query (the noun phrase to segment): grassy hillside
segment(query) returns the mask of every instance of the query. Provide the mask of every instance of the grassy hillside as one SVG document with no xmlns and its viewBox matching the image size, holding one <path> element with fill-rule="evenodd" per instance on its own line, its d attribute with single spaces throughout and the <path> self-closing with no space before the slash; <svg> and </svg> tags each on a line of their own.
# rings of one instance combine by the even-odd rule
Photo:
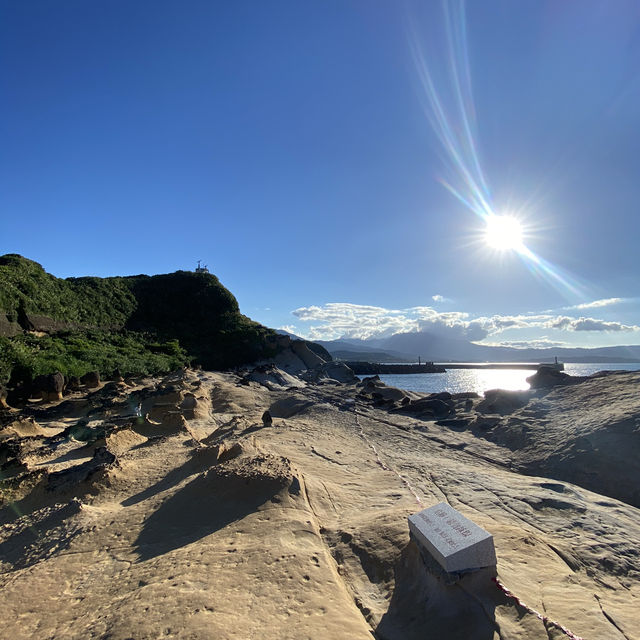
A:
<svg viewBox="0 0 640 640">
<path fill-rule="evenodd" d="M 165 275 L 101 278 L 91 277 L 59 279 L 45 272 L 39 264 L 15 254 L 0 256 L 0 382 L 13 376 L 14 382 L 57 370 L 69 375 L 79 375 L 95 368 L 106 374 L 117 368 L 124 373 L 159 373 L 190 363 L 213 369 L 227 368 L 275 354 L 275 333 L 242 315 L 234 296 L 211 274 L 180 271 Z"/>
<path fill-rule="evenodd" d="M 15 254 L 0 256 L 0 310 L 5 312 L 11 321 L 24 321 L 25 314 L 44 316 L 74 326 L 97 327 L 123 327 L 127 320 L 136 309 L 136 300 L 126 278 L 97 278 L 93 277 L 64 279 L 59 279 L 45 272 L 39 264 Z"/>
</svg>

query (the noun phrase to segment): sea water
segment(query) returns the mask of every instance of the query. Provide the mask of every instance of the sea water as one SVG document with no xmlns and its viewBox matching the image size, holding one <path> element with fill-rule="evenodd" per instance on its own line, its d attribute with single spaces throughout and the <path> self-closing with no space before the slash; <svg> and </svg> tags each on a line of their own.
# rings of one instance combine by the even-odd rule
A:
<svg viewBox="0 0 640 640">
<path fill-rule="evenodd" d="M 387 385 L 418 392 L 431 393 L 446 391 L 452 393 L 469 392 L 473 391 L 481 394 L 490 389 L 525 390 L 529 388 L 526 378 L 534 374 L 535 370 L 511 369 L 452 369 L 442 373 L 410 374 L 399 375 L 395 374 L 380 375 L 380 379 Z M 575 376 L 587 376 L 602 370 L 622 370 L 633 371 L 640 370 L 640 363 L 565 363 L 563 372 Z"/>
</svg>

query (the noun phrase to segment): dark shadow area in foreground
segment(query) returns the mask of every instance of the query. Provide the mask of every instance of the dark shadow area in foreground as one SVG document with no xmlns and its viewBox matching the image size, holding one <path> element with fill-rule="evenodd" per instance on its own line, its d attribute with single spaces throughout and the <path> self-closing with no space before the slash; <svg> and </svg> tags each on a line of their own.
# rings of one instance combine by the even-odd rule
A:
<svg viewBox="0 0 640 640">
<path fill-rule="evenodd" d="M 0 557 L 6 562 L 11 563 L 14 570 L 26 568 L 53 555 L 66 551 L 70 547 L 71 541 L 81 532 L 78 527 L 66 526 L 66 520 L 77 514 L 80 510 L 81 503 L 75 499 L 65 504 L 56 506 L 35 515 L 24 517 L 16 523 L 12 534 L 0 543 Z"/>
<path fill-rule="evenodd" d="M 126 507 L 137 504 L 162 492 L 178 484 L 190 476 L 203 471 L 209 468 L 217 462 L 217 453 L 211 449 L 200 449 L 193 452 L 190 460 L 181 466 L 174 469 L 155 483 L 136 494 L 129 497 L 122 501 L 122 505 Z M 148 446 L 147 442 L 135 446 L 139 447 Z"/>
<path fill-rule="evenodd" d="M 153 558 L 196 541 L 256 511 L 259 507 L 272 498 L 287 485 L 290 479 L 283 477 L 265 475 L 258 473 L 240 473 L 233 470 L 213 468 L 200 475 L 165 501 L 146 521 L 134 544 L 141 561 Z"/>
<path fill-rule="evenodd" d="M 460 576 L 458 580 L 447 576 L 433 560 L 424 559 L 415 543 L 411 541 L 403 550 L 395 568 L 395 587 L 389 607 L 375 631 L 376 638 L 380 640 L 461 640 L 492 640 L 499 627 L 495 619 L 495 607 L 502 600 L 491 580 L 495 573 L 495 567 L 491 567 Z"/>
</svg>

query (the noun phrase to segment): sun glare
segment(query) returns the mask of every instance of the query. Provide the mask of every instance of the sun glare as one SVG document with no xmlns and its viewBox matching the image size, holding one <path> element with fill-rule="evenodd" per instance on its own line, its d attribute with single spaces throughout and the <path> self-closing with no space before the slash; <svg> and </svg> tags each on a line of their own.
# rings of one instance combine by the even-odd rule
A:
<svg viewBox="0 0 640 640">
<path fill-rule="evenodd" d="M 516 218 L 509 216 L 492 215 L 486 219 L 485 240 L 489 246 L 500 251 L 517 250 L 523 246 L 523 232 L 521 224 Z"/>
</svg>

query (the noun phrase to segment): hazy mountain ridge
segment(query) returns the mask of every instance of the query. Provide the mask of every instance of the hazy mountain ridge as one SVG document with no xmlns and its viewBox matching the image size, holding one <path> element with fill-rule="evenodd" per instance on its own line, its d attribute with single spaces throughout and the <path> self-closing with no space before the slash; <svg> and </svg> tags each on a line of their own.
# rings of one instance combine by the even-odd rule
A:
<svg viewBox="0 0 640 640">
<path fill-rule="evenodd" d="M 427 333 L 401 333 L 383 338 L 373 338 L 365 340 L 343 339 L 332 341 L 317 341 L 333 355 L 348 352 L 385 352 L 392 356 L 416 362 L 419 357 L 424 361 L 504 361 L 508 362 L 525 361 L 552 361 L 555 357 L 566 362 L 640 362 L 640 345 L 633 345 L 592 348 L 530 348 L 520 349 L 505 347 L 481 345 L 465 340 L 445 338 Z"/>
</svg>

